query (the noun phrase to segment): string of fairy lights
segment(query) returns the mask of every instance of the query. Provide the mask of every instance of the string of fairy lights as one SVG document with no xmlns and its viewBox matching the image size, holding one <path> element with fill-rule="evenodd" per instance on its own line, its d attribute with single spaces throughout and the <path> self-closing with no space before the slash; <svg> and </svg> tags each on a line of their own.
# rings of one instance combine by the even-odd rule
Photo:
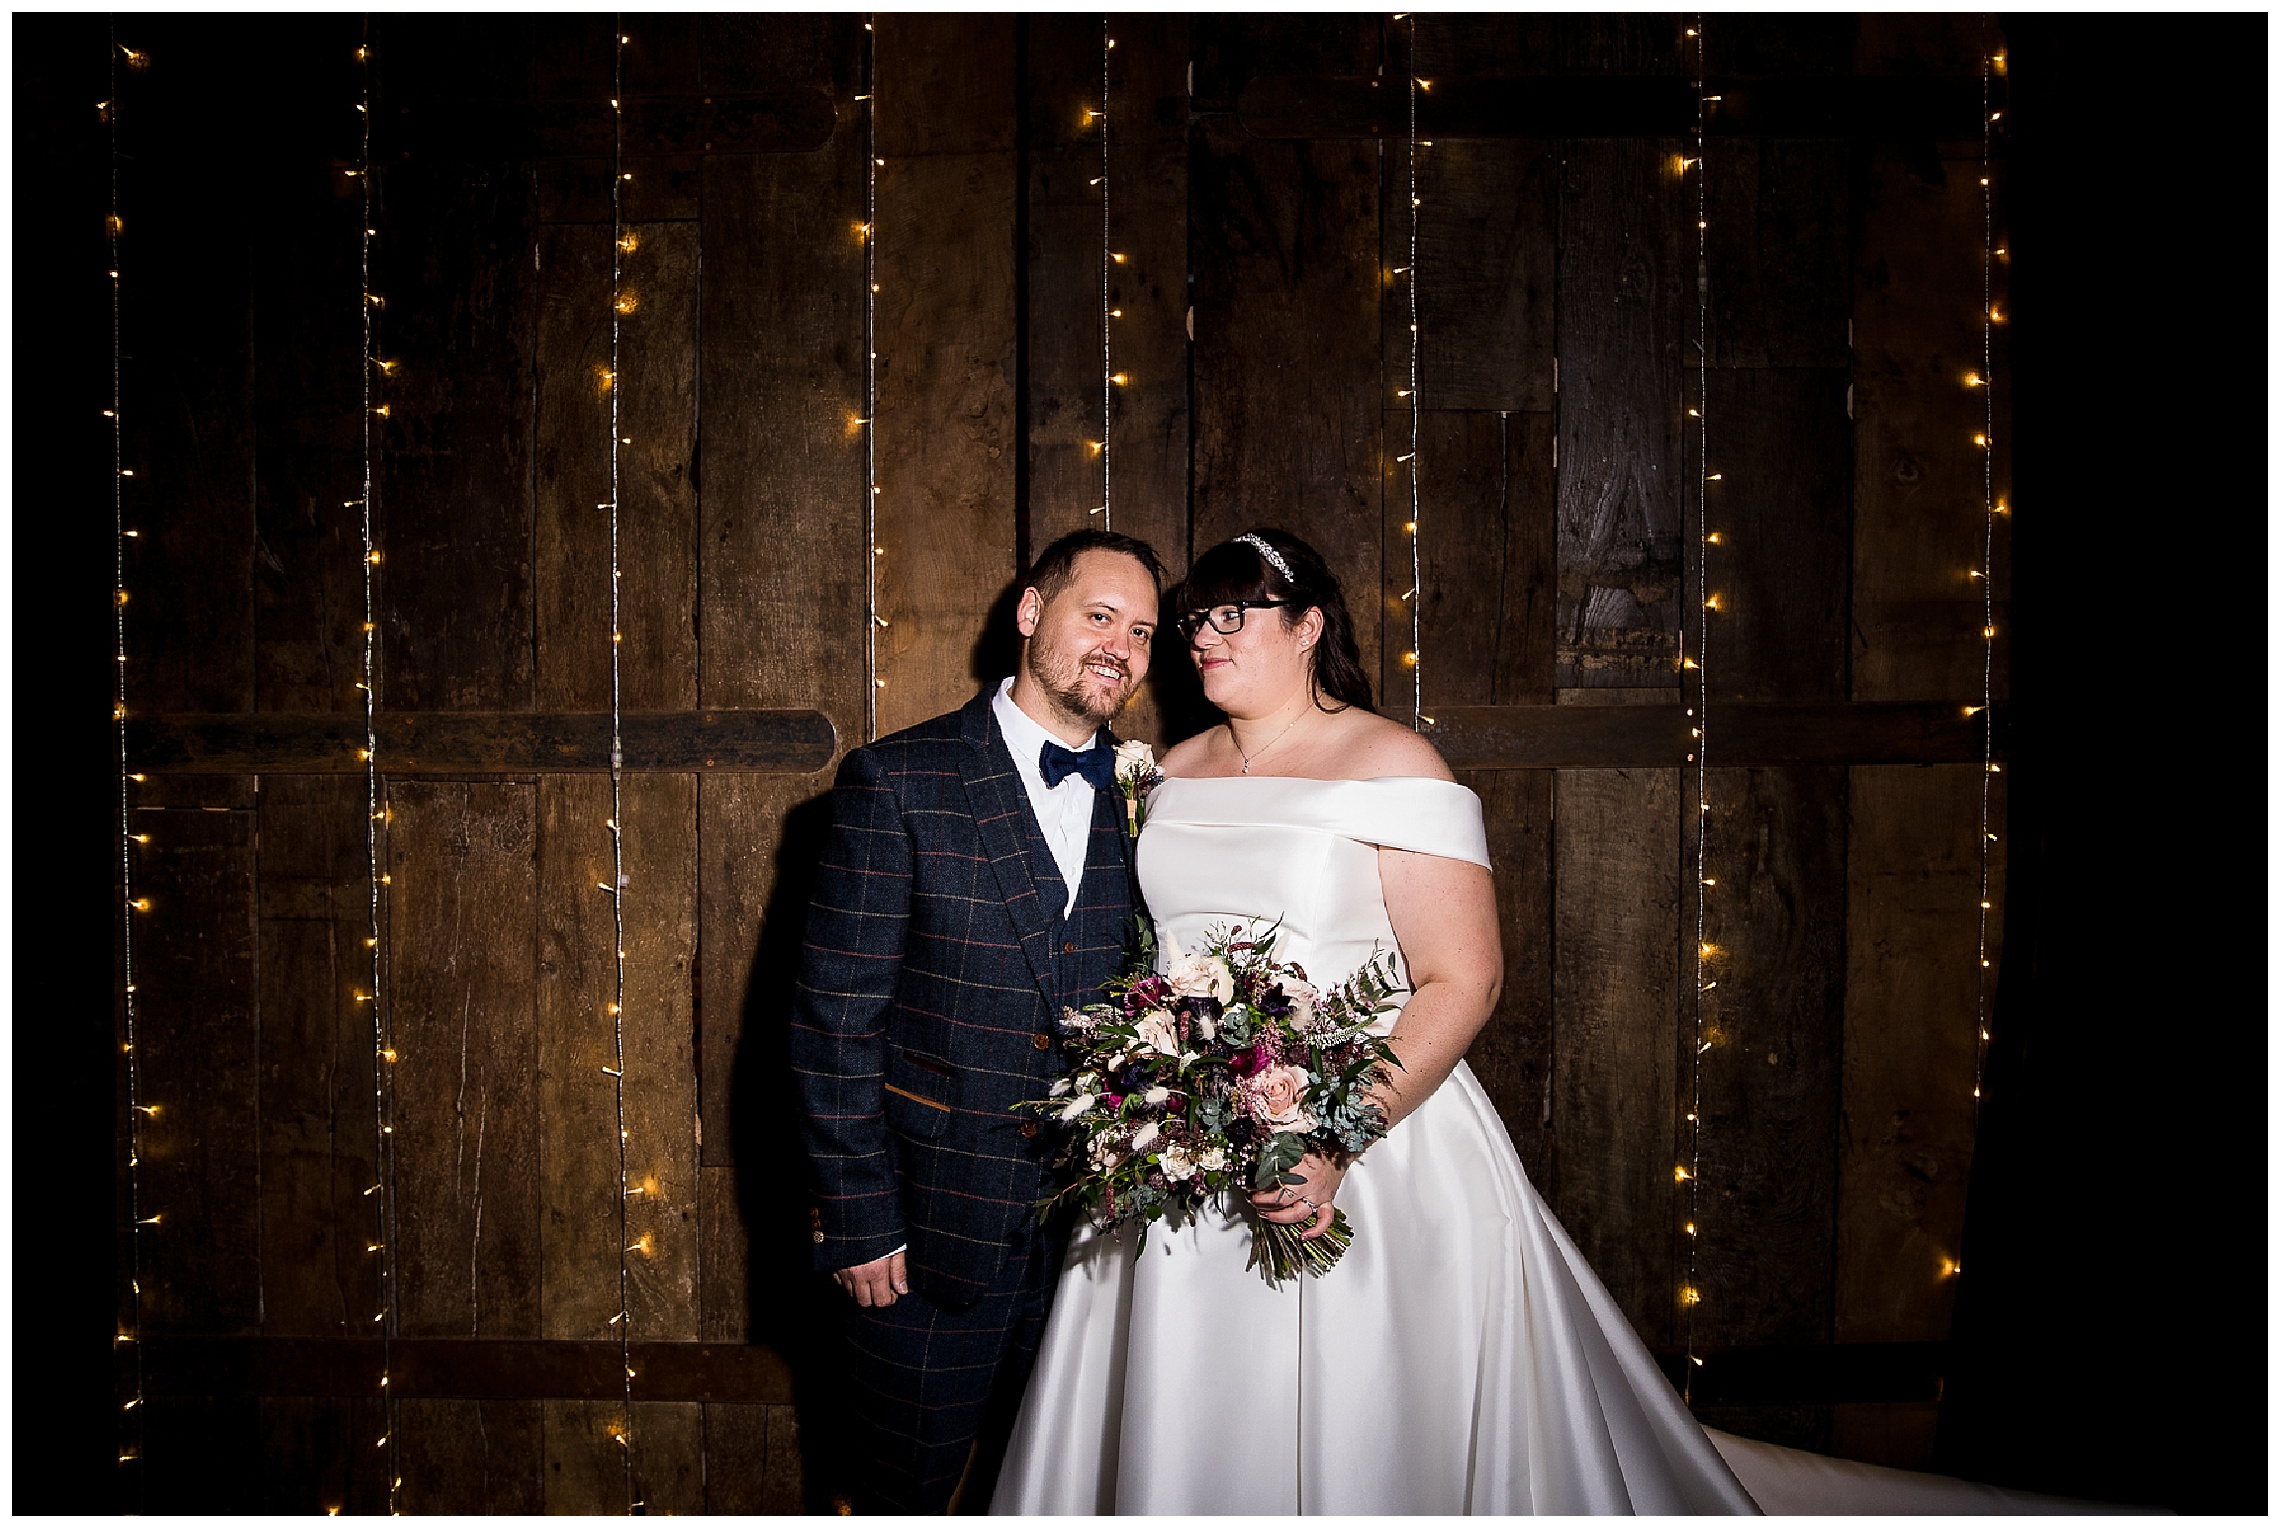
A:
<svg viewBox="0 0 2280 1528">
<path fill-rule="evenodd" d="M 1709 548 L 1721 538 L 1709 525 L 1708 492 L 1720 475 L 1709 471 L 1709 412 L 1707 400 L 1709 281 L 1707 250 L 1707 117 L 1715 98 L 1707 92 L 1705 23 L 1699 14 L 1685 33 L 1692 46 L 1696 103 L 1692 160 L 1680 159 L 1679 172 L 1693 174 L 1696 256 L 1695 402 L 1687 408 L 1696 434 L 1696 504 L 1695 591 L 1701 601 L 1695 653 L 1690 659 L 1684 654 L 1684 621 L 1680 631 L 1682 696 L 1685 672 L 1693 672 L 1693 705 L 1688 707 L 1697 808 L 1694 843 L 1694 1017 L 1686 1124 L 1687 1162 L 1674 1173 L 1686 1201 L 1683 1228 L 1684 1277 L 1679 1292 L 1686 1360 L 1683 1393 L 1691 1403 L 1694 1373 L 1704 1364 L 1697 1350 L 1697 1311 L 1703 1300 L 1698 1276 L 1704 1061 L 1710 1047 L 1709 994 L 1718 985 L 1708 972 L 1714 950 L 1708 935 L 1707 898 L 1714 881 L 1708 873 L 1711 823 L 1707 776 L 1709 745 L 1709 626 L 1720 600 L 1709 589 Z"/>
<path fill-rule="evenodd" d="M 1111 305 L 1111 266 L 1123 258 L 1112 251 L 1110 157 L 1110 56 L 1116 41 L 1110 33 L 1110 18 L 1104 14 L 1101 19 L 1101 68 L 1099 105 L 1096 114 L 1099 124 L 1100 173 L 1095 183 L 1099 191 L 1101 237 L 1099 267 L 1099 330 L 1101 350 L 1101 438 L 1098 451 L 1101 467 L 1101 502 L 1099 508 L 1103 530 L 1112 529 L 1112 398 L 1116 380 L 1112 356 L 1112 318 L 1118 315 Z"/>
<path fill-rule="evenodd" d="M 378 1256 L 379 1309 L 374 1316 L 381 1343 L 380 1397 L 390 1513 L 396 1513 L 402 1484 L 398 1438 L 399 1407 L 392 1385 L 393 1344 L 399 1324 L 393 1117 L 394 1112 L 392 1018 L 384 987 L 382 896 L 390 878 L 382 832 L 389 815 L 383 803 L 376 721 L 378 684 L 377 581 L 382 558 L 376 539 L 376 421 L 388 417 L 388 404 L 376 400 L 378 381 L 394 369 L 378 355 L 376 325 L 384 304 L 372 281 L 378 210 L 372 154 L 372 48 L 368 22 L 354 57 L 359 67 L 359 155 L 354 175 L 361 189 L 359 248 L 361 336 L 361 492 L 350 505 L 360 513 L 362 618 L 358 688 L 363 700 L 364 742 L 359 754 L 365 777 L 368 886 L 367 989 L 356 994 L 371 1010 L 376 1182 L 365 1191 L 374 1202 L 375 1230 L 367 1250 Z"/>
<path fill-rule="evenodd" d="M 878 692 L 885 686 L 879 663 L 879 632 L 888 626 L 879 604 L 879 563 L 886 551 L 878 542 L 877 503 L 881 491 L 877 476 L 876 427 L 877 403 L 877 298 L 880 288 L 876 264 L 878 171 L 883 163 L 878 153 L 876 100 L 877 46 L 874 17 L 865 17 L 864 90 L 853 98 L 864 106 L 865 201 L 863 221 L 856 226 L 863 251 L 864 302 L 864 383 L 863 440 L 865 580 L 865 740 L 878 738 Z"/>
<path fill-rule="evenodd" d="M 124 228 L 119 187 L 121 100 L 119 66 L 140 67 L 144 57 L 118 43 L 115 27 L 108 31 L 108 99 L 98 104 L 98 117 L 108 128 L 108 210 L 105 223 L 111 292 L 111 383 L 109 407 L 102 412 L 111 421 L 114 516 L 114 718 L 119 768 L 119 844 L 121 1021 L 127 1108 L 124 1113 L 127 1191 L 127 1284 L 116 1345 L 127 1348 L 130 1394 L 123 1404 L 118 1459 L 124 1468 L 143 1456 L 145 1375 L 141 1338 L 142 1237 L 145 1226 L 159 1224 L 159 1215 L 144 1216 L 140 1170 L 143 1119 L 156 1116 L 157 1106 L 143 1104 L 138 1049 L 138 1016 L 134 921 L 149 904 L 135 893 L 132 852 L 140 840 L 131 827 L 131 785 L 142 777 L 130 772 L 127 737 L 126 543 L 137 534 L 126 526 L 125 485 L 133 471 L 124 466 L 122 273 Z"/>
<path fill-rule="evenodd" d="M 610 814 L 608 818 L 612 870 L 608 890 L 612 915 L 613 983 L 608 1012 L 612 1022 L 613 1065 L 605 1069 L 612 1078 L 618 1182 L 618 1311 L 611 1321 L 618 1334 L 622 1393 L 620 1421 L 611 1432 L 619 1443 L 629 1516 L 640 1510 L 634 1470 L 633 1369 L 631 1361 L 630 1257 L 648 1244 L 631 1240 L 625 1081 L 625 899 L 622 718 L 621 498 L 622 396 L 621 346 L 623 317 L 635 307 L 625 283 L 625 259 L 639 244 L 625 222 L 624 189 L 631 177 L 624 168 L 624 52 L 630 40 L 620 14 L 613 23 L 610 340 L 608 405 L 609 547 Z"/>
<path fill-rule="evenodd" d="M 1994 567 L 1996 520 L 2005 507 L 1996 494 L 1996 471 L 1994 331 L 2002 316 L 1994 291 L 1994 266 L 2004 251 L 1996 241 L 1993 186 L 1993 139 L 2001 114 L 1994 106 L 1994 77 L 2007 66 L 2005 53 L 1984 43 L 1988 23 L 1982 23 L 1981 256 L 1982 293 L 1980 307 L 1981 370 L 1966 382 L 1980 393 L 1984 416 L 1979 436 L 1983 517 L 1981 563 L 1977 571 L 1982 601 L 1982 661 L 1980 706 L 1982 757 L 1979 798 L 1978 866 L 1978 939 L 1975 996 L 1972 1096 L 1976 1104 L 1984 1095 L 1986 1061 L 1991 1037 L 1989 1008 L 1992 847 L 1998 839 L 1993 829 L 1992 777 L 2001 771 L 1994 757 L 1993 721 L 1995 620 Z"/>
<path fill-rule="evenodd" d="M 1408 339 L 1407 371 L 1410 433 L 1408 465 L 1409 516 L 1406 529 L 1409 545 L 1411 585 L 1405 599 L 1410 619 L 1410 643 L 1405 662 L 1411 674 L 1413 730 L 1421 731 L 1426 722 L 1422 709 L 1422 591 L 1420 531 L 1421 418 L 1419 280 L 1419 249 L 1422 200 L 1418 188 L 1418 110 L 1420 93 L 1430 85 L 1417 74 L 1416 15 L 1409 14 L 1408 129 L 1407 175 L 1409 212 L 1408 227 L 1407 307 Z"/>
</svg>

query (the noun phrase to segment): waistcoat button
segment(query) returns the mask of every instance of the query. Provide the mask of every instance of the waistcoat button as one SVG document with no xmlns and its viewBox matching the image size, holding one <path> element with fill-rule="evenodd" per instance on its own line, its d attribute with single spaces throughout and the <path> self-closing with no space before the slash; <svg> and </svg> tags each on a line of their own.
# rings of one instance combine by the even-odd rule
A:
<svg viewBox="0 0 2280 1528">
<path fill-rule="evenodd" d="M 1049 1049 L 1051 1044 L 1051 1037 L 1044 1033 L 1037 1033 L 1032 1036 L 1033 1047 L 1041 1051 Z"/>
<path fill-rule="evenodd" d="M 1063 954 L 1072 954 L 1076 952 L 1077 947 L 1074 941 L 1065 941 L 1062 947 Z"/>
<path fill-rule="evenodd" d="M 1033 1120 L 1021 1124 L 1020 1133 L 1024 1138 L 1035 1138 L 1039 1132 L 1039 1124 Z"/>
</svg>

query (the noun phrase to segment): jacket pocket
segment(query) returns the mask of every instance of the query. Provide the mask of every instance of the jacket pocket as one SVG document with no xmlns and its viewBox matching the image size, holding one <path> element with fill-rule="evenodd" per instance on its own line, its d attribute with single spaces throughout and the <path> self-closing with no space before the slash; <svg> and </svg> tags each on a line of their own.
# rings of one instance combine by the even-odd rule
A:
<svg viewBox="0 0 2280 1528">
<path fill-rule="evenodd" d="M 908 1138 L 928 1142 L 938 1140 L 953 1113 L 954 1081 L 929 1069 L 919 1070 L 904 1056 L 891 1057 L 884 1082 L 884 1116 L 891 1130 Z"/>
</svg>

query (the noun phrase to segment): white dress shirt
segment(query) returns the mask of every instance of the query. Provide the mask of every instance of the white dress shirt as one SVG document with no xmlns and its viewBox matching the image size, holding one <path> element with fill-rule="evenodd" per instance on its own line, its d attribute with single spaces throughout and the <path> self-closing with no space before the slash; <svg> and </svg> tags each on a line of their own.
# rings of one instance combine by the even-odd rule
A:
<svg viewBox="0 0 2280 1528">
<path fill-rule="evenodd" d="M 1066 747 L 1011 700 L 1014 679 L 1005 679 L 993 701 L 993 710 L 1066 889 L 1064 917 L 1074 910 L 1084 866 L 1097 792 L 1081 774 L 1072 772 L 1050 789 L 1045 785 L 1041 763 L 1042 748 L 1047 741 Z"/>
</svg>

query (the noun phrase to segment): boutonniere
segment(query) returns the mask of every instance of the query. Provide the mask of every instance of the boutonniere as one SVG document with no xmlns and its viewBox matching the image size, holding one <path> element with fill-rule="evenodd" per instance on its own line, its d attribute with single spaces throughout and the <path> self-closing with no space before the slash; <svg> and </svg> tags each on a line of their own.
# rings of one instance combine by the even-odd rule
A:
<svg viewBox="0 0 2280 1528">
<path fill-rule="evenodd" d="M 1128 835 L 1136 838 L 1145 821 L 1146 796 L 1163 780 L 1150 744 L 1137 739 L 1120 742 L 1116 748 L 1115 780 L 1126 801 Z"/>
</svg>

